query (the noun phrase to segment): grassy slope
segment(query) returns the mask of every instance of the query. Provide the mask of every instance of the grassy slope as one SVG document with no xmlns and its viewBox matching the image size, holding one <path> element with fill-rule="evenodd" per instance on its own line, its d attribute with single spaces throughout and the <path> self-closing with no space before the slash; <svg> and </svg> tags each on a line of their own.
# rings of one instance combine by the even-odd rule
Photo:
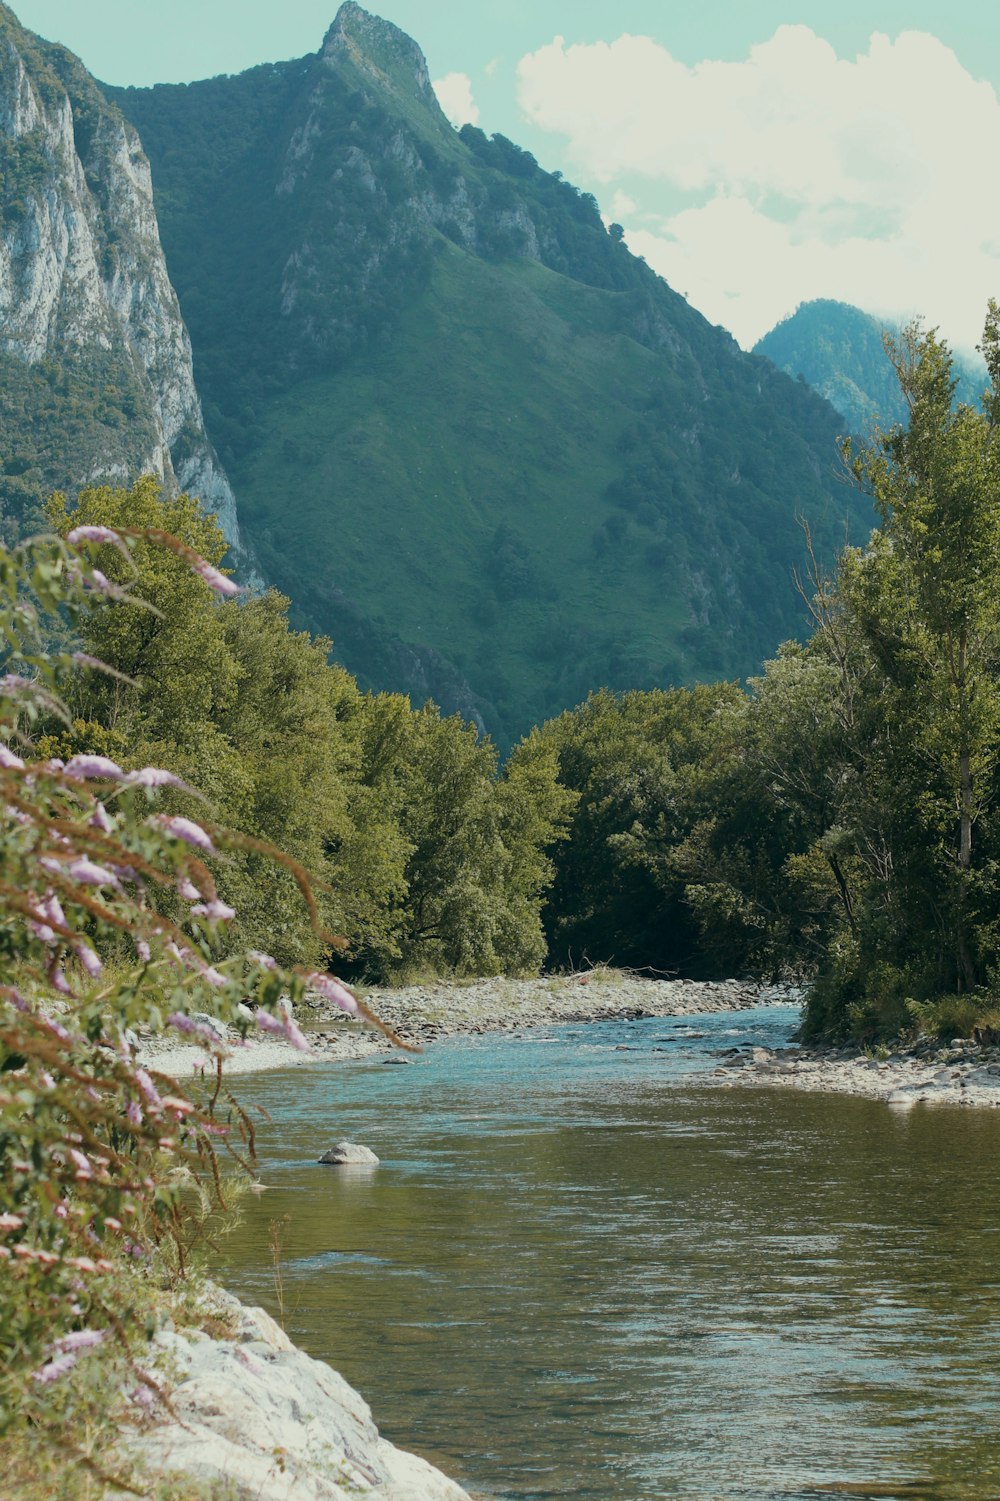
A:
<svg viewBox="0 0 1000 1501">
<path fill-rule="evenodd" d="M 403 316 L 389 349 L 342 373 L 311 379 L 273 401 L 261 415 L 265 439 L 234 477 L 267 569 L 293 590 L 300 572 L 328 575 L 364 612 L 416 645 L 432 642 L 479 685 L 504 718 L 512 712 L 522 724 L 584 693 L 595 681 L 579 668 L 597 654 L 605 670 L 617 642 L 628 641 L 631 656 L 658 677 L 665 667 L 663 642 L 678 631 L 687 611 L 662 574 L 633 573 L 624 551 L 594 567 L 593 533 L 609 513 L 604 491 L 617 474 L 616 443 L 645 396 L 657 359 L 632 341 L 607 331 L 607 297 L 526 262 L 499 268 L 443 244 L 430 295 Z M 490 573 L 494 538 L 503 523 L 525 544 L 527 581 L 511 598 Z M 294 502 L 288 501 L 288 474 L 294 474 Z"/>
</svg>

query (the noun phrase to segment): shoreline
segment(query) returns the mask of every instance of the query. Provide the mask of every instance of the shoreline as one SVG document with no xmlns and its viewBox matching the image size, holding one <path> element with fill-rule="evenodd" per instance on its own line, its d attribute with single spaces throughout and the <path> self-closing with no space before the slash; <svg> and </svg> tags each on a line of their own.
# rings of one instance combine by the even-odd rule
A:
<svg viewBox="0 0 1000 1501">
<path fill-rule="evenodd" d="M 151 1347 L 159 1378 L 169 1390 L 169 1404 L 143 1422 L 140 1418 L 120 1439 L 122 1452 L 141 1467 L 143 1479 L 182 1485 L 187 1496 L 192 1480 L 214 1496 L 220 1492 L 249 1501 L 350 1501 L 361 1494 L 370 1501 L 474 1501 L 467 1491 L 422 1457 L 397 1447 L 379 1433 L 367 1401 L 331 1366 L 300 1351 L 264 1309 L 247 1305 L 214 1283 L 205 1286 L 202 1316 L 215 1330 L 209 1334 L 197 1323 L 180 1329 L 167 1324 L 154 1335 Z"/>
<path fill-rule="evenodd" d="M 892 1109 L 907 1110 L 919 1104 L 982 1108 L 1000 1108 L 1000 1048 L 958 1039 L 950 1043 L 924 1038 L 911 1045 L 876 1056 L 856 1048 L 790 1047 L 772 1050 L 757 1048 L 730 1058 L 712 1072 L 714 1081 L 723 1087 L 793 1088 L 805 1092 L 822 1092 L 880 1101 Z"/>
<path fill-rule="evenodd" d="M 448 1037 L 517 1031 L 529 1027 L 738 1011 L 798 1001 L 801 993 L 793 987 L 735 980 L 717 981 L 661 980 L 599 969 L 572 975 L 519 980 L 492 978 L 466 982 L 442 982 L 365 991 L 363 999 L 407 1044 L 417 1049 Z M 739 1050 L 706 1073 L 706 1079 L 722 1087 L 790 1088 L 878 1100 L 903 1110 L 919 1103 L 1000 1109 L 1000 1047 L 958 1040 L 948 1044 L 927 1038 L 876 1056 L 855 1047 L 797 1047 Z M 305 1055 L 281 1039 L 252 1037 L 244 1044 L 232 1033 L 224 1059 L 227 1076 L 375 1057 L 402 1062 L 408 1057 L 378 1031 L 317 999 L 302 1009 L 299 1020 L 313 1050 Z M 143 1040 L 139 1051 L 145 1065 L 183 1081 L 214 1062 L 198 1045 L 167 1040 L 162 1036 Z"/>
<path fill-rule="evenodd" d="M 673 1016 L 747 1009 L 796 999 L 798 993 L 781 986 L 765 986 L 749 981 L 655 980 L 612 971 L 592 970 L 577 975 L 516 980 L 497 978 L 367 990 L 363 995 L 364 1003 L 414 1049 L 453 1036 L 517 1031 L 525 1027 Z M 288 1067 L 310 1067 L 323 1062 L 358 1059 L 380 1054 L 402 1060 L 407 1056 L 378 1031 L 316 998 L 299 1012 L 298 1020 L 313 1050 L 307 1054 L 297 1051 L 282 1039 L 254 1037 L 243 1044 L 233 1033 L 226 1047 L 225 1072 L 231 1076 Z M 195 1044 L 170 1041 L 162 1035 L 141 1041 L 140 1056 L 144 1065 L 181 1080 L 212 1064 L 212 1056 Z"/>
</svg>

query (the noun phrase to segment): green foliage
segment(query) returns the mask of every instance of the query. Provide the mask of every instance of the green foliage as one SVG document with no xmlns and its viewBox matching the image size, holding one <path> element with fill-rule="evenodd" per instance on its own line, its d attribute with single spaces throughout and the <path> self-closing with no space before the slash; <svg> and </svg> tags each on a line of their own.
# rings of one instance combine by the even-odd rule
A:
<svg viewBox="0 0 1000 1501">
<path fill-rule="evenodd" d="M 539 913 L 550 870 L 545 850 L 560 834 L 569 800 L 557 786 L 555 760 L 529 740 L 498 778 L 496 751 L 457 717 L 442 719 L 431 704 L 416 711 L 399 695 L 364 696 L 345 669 L 329 661 L 330 642 L 289 629 L 286 601 L 273 592 L 241 602 L 215 600 L 181 555 L 137 537 L 126 561 L 111 545 L 100 549 L 101 570 L 136 603 L 84 612 L 75 626 L 86 653 L 114 666 L 120 676 L 86 672 L 68 690 L 71 725 L 46 724 L 45 753 L 101 752 L 132 769 L 154 760 L 195 788 L 221 823 L 238 823 L 245 835 L 282 849 L 314 881 L 324 931 L 341 935 L 352 972 L 384 977 L 402 965 L 461 974 L 535 971 L 544 956 Z M 296 873 L 255 848 L 241 848 L 214 872 L 222 899 L 237 911 L 230 930 L 234 942 L 270 952 L 282 963 L 322 963 L 326 948 L 301 900 Z M 216 565 L 227 546 L 217 526 L 188 496 L 164 497 L 148 478 L 128 490 L 85 490 L 71 513 L 59 496 L 49 506 L 49 518 L 63 534 L 82 525 L 168 532 Z M 195 818 L 205 809 L 196 797 L 174 790 L 169 805 Z"/>
<path fill-rule="evenodd" d="M 46 358 L 32 365 L 11 354 L 0 355 L 0 537 L 8 543 L 40 527 L 44 502 L 53 491 L 74 491 L 83 476 L 106 468 L 110 452 L 130 472 L 138 474 L 156 445 L 156 436 L 147 394 L 124 351 L 92 348 L 68 358 Z"/>
<path fill-rule="evenodd" d="M 875 502 L 882 524 L 865 549 L 845 549 L 835 579 L 827 580 L 813 559 L 813 636 L 806 647 L 788 643 L 742 696 L 712 704 L 696 695 L 600 697 L 545 729 L 559 744 L 562 776 L 583 794 L 554 886 L 553 942 L 601 945 L 607 955 L 717 973 L 740 968 L 814 976 L 806 1016 L 806 1035 L 885 1037 L 922 1023 L 943 1034 L 964 1031 L 996 1005 L 995 953 L 1000 932 L 1000 834 L 995 807 L 1000 758 L 1000 472 L 996 436 L 1000 399 L 994 383 L 980 411 L 956 402 L 951 356 L 936 335 L 913 326 L 890 348 L 910 422 L 844 452 L 858 484 Z M 992 381 L 1000 380 L 1000 313 L 991 305 L 982 346 Z M 698 727 L 681 755 L 669 737 L 676 722 Z"/>
</svg>

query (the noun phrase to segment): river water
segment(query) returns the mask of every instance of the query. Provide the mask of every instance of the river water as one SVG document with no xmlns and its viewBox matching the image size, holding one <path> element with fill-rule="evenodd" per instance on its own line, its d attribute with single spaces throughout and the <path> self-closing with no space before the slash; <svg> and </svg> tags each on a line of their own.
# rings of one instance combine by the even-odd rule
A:
<svg viewBox="0 0 1000 1501">
<path fill-rule="evenodd" d="M 798 1019 L 791 1007 L 748 1012 L 550 1028 L 439 1043 L 407 1067 L 365 1060 L 239 1079 L 240 1100 L 270 1113 L 258 1141 L 266 1193 L 252 1199 L 218 1270 L 232 1290 L 279 1313 L 294 1341 L 335 1366 L 365 1394 L 386 1437 L 431 1459 L 477 1494 L 498 1498 L 651 1501 L 655 1498 L 924 1498 L 928 1501 L 992 1501 L 1000 1492 L 1000 1113 L 935 1106 L 897 1113 L 876 1102 L 774 1089 L 720 1089 L 709 1080 L 714 1050 L 749 1042 L 783 1043 Z M 374 1173 L 317 1166 L 315 1158 L 341 1137 L 369 1144 L 383 1161 Z M 280 1239 L 281 1295 L 270 1247 Z"/>
</svg>

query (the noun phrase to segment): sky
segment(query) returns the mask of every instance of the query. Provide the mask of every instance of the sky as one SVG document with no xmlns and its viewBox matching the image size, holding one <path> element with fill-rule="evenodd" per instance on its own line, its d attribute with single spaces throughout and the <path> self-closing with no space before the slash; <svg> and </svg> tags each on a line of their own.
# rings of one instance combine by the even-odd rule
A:
<svg viewBox="0 0 1000 1501">
<path fill-rule="evenodd" d="M 745 348 L 810 297 L 834 297 L 891 320 L 921 315 L 957 347 L 970 352 L 980 336 L 987 298 L 1000 295 L 1000 199 L 993 188 L 1000 153 L 1000 8 L 979 0 L 954 0 L 948 8 L 921 0 L 840 0 L 838 6 L 790 0 L 614 0 L 374 0 L 368 5 L 421 43 L 446 112 L 511 138 L 597 198 L 607 219 L 623 224 L 629 244 L 712 321 L 729 328 Z M 187 81 L 315 52 L 336 11 L 336 0 L 172 0 L 170 8 L 132 0 L 16 0 L 13 8 L 27 27 L 74 50 L 99 79 L 117 84 Z"/>
</svg>

